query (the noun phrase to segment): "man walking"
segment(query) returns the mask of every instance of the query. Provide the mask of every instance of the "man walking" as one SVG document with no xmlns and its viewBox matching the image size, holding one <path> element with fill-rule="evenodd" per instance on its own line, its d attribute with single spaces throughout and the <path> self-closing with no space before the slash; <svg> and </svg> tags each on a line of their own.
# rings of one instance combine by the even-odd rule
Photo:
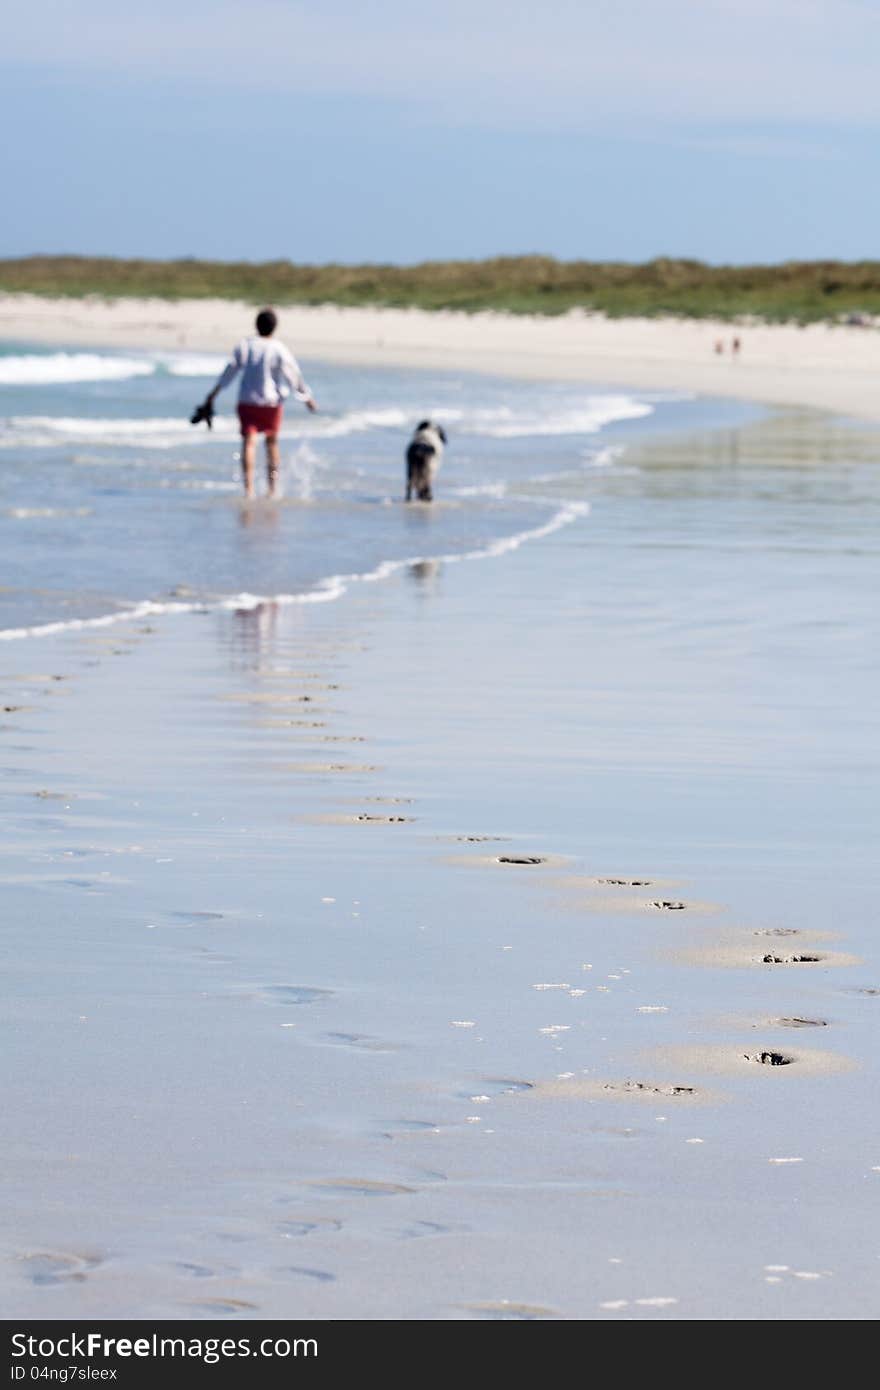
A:
<svg viewBox="0 0 880 1390">
<path fill-rule="evenodd" d="M 257 434 L 265 435 L 269 497 L 275 497 L 277 490 L 280 464 L 279 437 L 283 414 L 283 403 L 291 391 L 312 413 L 318 409 L 317 404 L 303 377 L 296 360 L 285 345 L 273 337 L 277 326 L 277 315 L 269 308 L 261 310 L 256 319 L 256 335 L 239 341 L 223 372 L 201 408 L 210 417 L 216 396 L 241 373 L 238 403 L 238 410 L 242 439 L 242 467 L 245 496 L 254 497 L 254 466 Z"/>
</svg>

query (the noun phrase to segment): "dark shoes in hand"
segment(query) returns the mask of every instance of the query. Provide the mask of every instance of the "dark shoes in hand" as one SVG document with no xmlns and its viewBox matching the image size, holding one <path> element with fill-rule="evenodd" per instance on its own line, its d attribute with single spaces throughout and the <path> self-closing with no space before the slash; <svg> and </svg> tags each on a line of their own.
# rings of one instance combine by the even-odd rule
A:
<svg viewBox="0 0 880 1390">
<path fill-rule="evenodd" d="M 196 407 L 189 422 L 194 425 L 201 423 L 203 420 L 211 430 L 214 413 L 213 404 L 208 400 Z"/>
</svg>

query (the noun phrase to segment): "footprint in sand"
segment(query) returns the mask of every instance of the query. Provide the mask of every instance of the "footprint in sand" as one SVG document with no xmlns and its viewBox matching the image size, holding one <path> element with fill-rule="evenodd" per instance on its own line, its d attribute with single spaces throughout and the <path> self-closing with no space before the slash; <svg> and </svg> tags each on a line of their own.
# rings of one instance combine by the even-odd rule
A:
<svg viewBox="0 0 880 1390">
<path fill-rule="evenodd" d="M 311 682 L 322 681 L 326 678 L 322 673 L 311 671 L 279 667 L 261 667 L 257 673 L 261 678 L 270 679 L 276 679 L 281 678 L 292 681 L 306 681 Z"/>
<path fill-rule="evenodd" d="M 471 870 L 478 869 L 502 870 L 508 873 L 512 871 L 526 870 L 533 872 L 562 867 L 568 862 L 564 856 L 556 854 L 540 854 L 513 852 L 472 855 L 459 854 L 451 857 L 446 861 Z M 442 840 L 455 839 L 462 842 L 472 838 L 461 836 L 437 836 Z M 473 837 L 475 839 L 503 840 L 508 837 Z"/>
<path fill-rule="evenodd" d="M 476 1317 L 489 1320 L 524 1320 L 531 1321 L 549 1318 L 555 1318 L 560 1316 L 555 1310 L 538 1305 L 532 1305 L 503 1300 L 464 1304 L 459 1306 Z"/>
<path fill-rule="evenodd" d="M 61 682 L 68 678 L 61 674 L 33 673 L 9 673 L 6 677 L 7 680 L 29 683 Z"/>
<path fill-rule="evenodd" d="M 603 1081 L 586 1077 L 564 1076 L 536 1084 L 534 1088 L 535 1097 L 542 1100 L 559 1098 L 565 1100 L 580 1099 L 591 1101 L 607 1099 L 656 1101 L 669 1100 L 684 1102 L 706 1100 L 708 1096 L 693 1086 L 667 1083 L 652 1083 L 629 1079 L 617 1081 Z"/>
<path fill-rule="evenodd" d="M 205 1312 L 213 1316 L 232 1316 L 244 1312 L 257 1310 L 258 1305 L 243 1300 L 219 1298 L 200 1302 L 189 1303 L 183 1306 Z"/>
<path fill-rule="evenodd" d="M 743 1052 L 732 1046 L 703 1044 L 690 1046 L 665 1047 L 653 1050 L 653 1055 L 668 1065 L 692 1068 L 697 1071 L 730 1076 L 750 1070 L 754 1073 L 785 1069 L 786 1075 L 804 1077 L 851 1071 L 855 1065 L 854 1060 L 844 1055 L 807 1048 L 789 1048 L 766 1046 Z"/>
<path fill-rule="evenodd" d="M 393 1141 L 399 1139 L 419 1135 L 440 1133 L 440 1127 L 435 1121 L 413 1120 L 404 1119 L 398 1122 L 393 1129 L 382 1131 L 382 1137 Z"/>
<path fill-rule="evenodd" d="M 318 988 L 289 985 L 269 985 L 261 988 L 258 992 L 258 996 L 267 1002 L 285 1006 L 311 1004 L 330 997 L 334 991 Z"/>
<path fill-rule="evenodd" d="M 774 928 L 765 928 L 755 930 L 753 934 L 757 936 L 784 938 L 801 934 L 797 928 L 776 927 Z"/>
<path fill-rule="evenodd" d="M 800 1016 L 783 1016 L 767 1020 L 767 1025 L 790 1028 L 828 1027 L 828 1021 L 824 1019 L 817 1019 Z M 756 1023 L 755 1027 L 762 1026 Z"/>
<path fill-rule="evenodd" d="M 520 1079 L 506 1078 L 492 1078 L 481 1080 L 468 1090 L 463 1090 L 458 1094 L 458 1098 L 472 1101 L 476 1103 L 480 1100 L 484 1100 L 503 1095 L 511 1095 L 531 1091 L 534 1087 L 534 1083 Z"/>
<path fill-rule="evenodd" d="M 474 834 L 468 835 L 465 834 L 452 837 L 456 842 L 471 843 L 501 842 L 510 837 L 484 834 Z"/>
<path fill-rule="evenodd" d="M 653 881 L 646 879 L 606 878 L 596 878 L 596 883 L 601 885 L 635 887 L 650 886 Z"/>
<path fill-rule="evenodd" d="M 778 954 L 772 952 L 762 955 L 762 963 L 775 965 L 810 964 L 821 963 L 826 957 L 818 953 Z"/>
<path fill-rule="evenodd" d="M 74 1282 L 83 1282 L 91 1271 L 98 1267 L 102 1262 L 99 1257 L 53 1252 L 39 1252 L 20 1257 L 19 1263 L 26 1278 L 32 1283 L 39 1286 L 48 1286 Z"/>
<path fill-rule="evenodd" d="M 315 1220 L 284 1221 L 275 1228 L 283 1239 L 294 1239 L 306 1237 L 316 1232 L 327 1233 L 334 1233 L 340 1231 L 343 1225 L 341 1220 L 324 1218 Z"/>
<path fill-rule="evenodd" d="M 287 1275 L 291 1275 L 312 1280 L 323 1283 L 336 1282 L 336 1275 L 328 1271 L 316 1268 L 292 1266 L 287 1266 L 279 1269 L 276 1273 Z"/>
<path fill-rule="evenodd" d="M 447 1224 L 426 1220 L 419 1220 L 398 1231 L 397 1236 L 401 1239 L 416 1239 L 434 1236 L 441 1236 L 447 1234 L 467 1232 L 472 1228 L 463 1224 Z"/>
<path fill-rule="evenodd" d="M 201 965 L 226 967 L 235 964 L 235 958 L 203 946 L 193 947 L 175 942 L 169 949 L 175 951 L 179 960 Z"/>
<path fill-rule="evenodd" d="M 226 1266 L 216 1269 L 209 1266 L 185 1261 L 175 1262 L 173 1267 L 179 1272 L 187 1277 L 199 1279 L 234 1276 L 239 1273 L 239 1269 Z"/>
<path fill-rule="evenodd" d="M 759 1052 L 742 1054 L 745 1061 L 755 1064 L 778 1067 L 791 1065 L 797 1060 L 793 1057 L 773 1050 L 764 1050 Z"/>
<path fill-rule="evenodd" d="M 352 820 L 358 823 L 394 824 L 411 823 L 416 819 L 410 816 L 401 815 L 360 813 L 354 816 Z"/>
<path fill-rule="evenodd" d="M 310 1187 L 338 1195 L 374 1197 L 414 1194 L 418 1189 L 402 1184 L 355 1178 L 326 1179 L 313 1180 L 306 1185 Z"/>
<path fill-rule="evenodd" d="M 756 940 L 752 931 L 739 936 L 733 936 L 715 942 L 689 946 L 671 953 L 672 957 L 688 964 L 706 967 L 747 968 L 774 967 L 825 968 L 851 966 L 861 963 L 858 958 L 845 953 L 812 948 L 812 941 L 817 938 L 817 933 L 801 933 L 804 943 L 810 942 L 810 949 L 790 951 L 783 949 L 762 947 Z"/>
<path fill-rule="evenodd" d="M 273 706 L 281 706 L 314 702 L 314 696 L 307 694 L 287 694 L 271 692 L 223 695 L 219 697 L 222 701 L 235 703 Z"/>
<path fill-rule="evenodd" d="M 674 900 L 652 900 L 650 906 L 655 909 L 668 911 L 685 910 L 687 906 L 685 902 Z"/>
<path fill-rule="evenodd" d="M 269 718 L 257 720 L 257 724 L 261 727 L 278 728 L 291 727 L 317 729 L 326 727 L 326 721 L 320 720 L 297 718 Z"/>
<path fill-rule="evenodd" d="M 697 1094 L 695 1087 L 670 1084 L 656 1084 L 627 1080 L 622 1082 L 607 1082 L 602 1084 L 602 1089 L 610 1093 L 660 1096 L 673 1098 L 685 1096 L 691 1097 Z"/>
<path fill-rule="evenodd" d="M 368 1035 L 342 1032 L 331 1032 L 324 1035 L 323 1041 L 329 1045 L 376 1053 L 391 1053 L 399 1050 L 399 1046 Z"/>
</svg>

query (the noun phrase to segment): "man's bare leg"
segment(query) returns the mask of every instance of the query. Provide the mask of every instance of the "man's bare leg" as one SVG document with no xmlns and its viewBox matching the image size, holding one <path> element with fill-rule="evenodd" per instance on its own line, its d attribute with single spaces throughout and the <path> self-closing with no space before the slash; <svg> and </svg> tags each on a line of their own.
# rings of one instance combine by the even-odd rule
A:
<svg viewBox="0 0 880 1390">
<path fill-rule="evenodd" d="M 254 466 L 256 443 L 255 433 L 251 432 L 243 436 L 241 458 L 245 497 L 254 498 Z"/>
<path fill-rule="evenodd" d="M 268 496 L 276 497 L 280 470 L 280 452 L 278 440 L 278 436 L 274 434 L 267 434 L 265 438 L 267 464 Z"/>
</svg>

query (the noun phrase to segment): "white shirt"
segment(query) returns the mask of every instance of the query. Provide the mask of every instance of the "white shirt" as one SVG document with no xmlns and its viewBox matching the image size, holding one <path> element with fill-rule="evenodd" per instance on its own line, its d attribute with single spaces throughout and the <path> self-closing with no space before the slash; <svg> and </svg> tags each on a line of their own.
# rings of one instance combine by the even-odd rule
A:
<svg viewBox="0 0 880 1390">
<path fill-rule="evenodd" d="M 215 389 L 222 392 L 241 371 L 242 378 L 239 390 L 239 403 L 263 406 L 277 406 L 293 391 L 297 399 L 304 401 L 311 396 L 295 358 L 281 341 L 270 337 L 254 336 L 242 340 L 237 344 L 228 363 L 218 381 Z"/>
</svg>

